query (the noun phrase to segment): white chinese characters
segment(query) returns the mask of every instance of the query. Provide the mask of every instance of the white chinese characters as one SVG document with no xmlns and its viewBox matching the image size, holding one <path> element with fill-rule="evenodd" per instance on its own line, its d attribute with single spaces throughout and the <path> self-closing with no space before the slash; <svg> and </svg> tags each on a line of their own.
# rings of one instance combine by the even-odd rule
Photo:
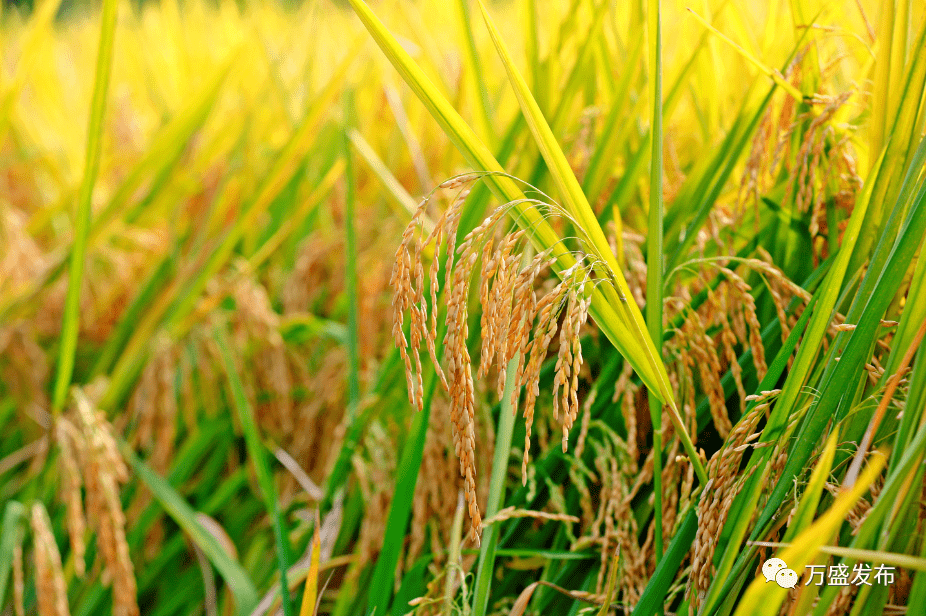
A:
<svg viewBox="0 0 926 616">
<path fill-rule="evenodd" d="M 819 586 L 825 585 L 838 586 L 889 585 L 894 583 L 895 567 L 882 564 L 877 565 L 874 569 L 868 563 L 857 563 L 852 566 L 851 571 L 848 565 L 841 563 L 833 566 L 817 565 L 808 565 L 809 576 L 805 584 Z M 788 569 L 785 562 L 779 558 L 770 558 L 763 563 L 762 570 L 766 582 L 774 581 L 783 588 L 793 588 L 797 583 L 798 577 L 795 571 Z"/>
</svg>

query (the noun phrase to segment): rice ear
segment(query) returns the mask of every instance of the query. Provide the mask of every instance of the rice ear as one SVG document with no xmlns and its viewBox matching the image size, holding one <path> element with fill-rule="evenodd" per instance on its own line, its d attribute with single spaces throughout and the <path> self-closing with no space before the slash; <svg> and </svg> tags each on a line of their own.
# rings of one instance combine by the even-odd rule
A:
<svg viewBox="0 0 926 616">
<path fill-rule="evenodd" d="M 38 612 L 40 616 L 70 616 L 67 598 L 67 591 L 61 558 L 51 527 L 46 508 L 40 503 L 36 503 L 32 506 L 30 520 L 33 533 L 34 552 L 36 572 L 36 596 L 38 604 Z"/>
</svg>

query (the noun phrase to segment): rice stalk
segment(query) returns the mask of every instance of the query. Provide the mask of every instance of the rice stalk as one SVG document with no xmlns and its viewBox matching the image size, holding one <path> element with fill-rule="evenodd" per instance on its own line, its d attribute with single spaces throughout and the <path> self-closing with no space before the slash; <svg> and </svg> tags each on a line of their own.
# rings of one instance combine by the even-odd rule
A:
<svg viewBox="0 0 926 616">
<path fill-rule="evenodd" d="M 103 3 L 103 8 L 92 103 L 87 134 L 85 169 L 79 192 L 75 215 L 74 240 L 69 269 L 69 280 L 63 320 L 61 328 L 61 343 L 52 401 L 52 413 L 57 417 L 64 408 L 69 387 L 71 382 L 79 327 L 79 305 L 82 292 L 88 233 L 91 221 L 91 203 L 95 183 L 99 172 L 102 144 L 103 123 L 110 77 L 116 28 L 117 4 L 115 0 L 108 0 Z"/>
</svg>

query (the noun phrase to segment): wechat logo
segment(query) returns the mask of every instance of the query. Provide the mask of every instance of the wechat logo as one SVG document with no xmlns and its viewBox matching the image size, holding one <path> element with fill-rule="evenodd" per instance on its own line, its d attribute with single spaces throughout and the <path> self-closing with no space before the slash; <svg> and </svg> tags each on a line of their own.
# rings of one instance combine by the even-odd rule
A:
<svg viewBox="0 0 926 616">
<path fill-rule="evenodd" d="M 793 570 L 788 568 L 785 562 L 779 558 L 771 558 L 766 560 L 762 567 L 762 571 L 767 583 L 773 581 L 783 588 L 790 589 L 795 587 L 798 581 L 798 574 Z"/>
</svg>

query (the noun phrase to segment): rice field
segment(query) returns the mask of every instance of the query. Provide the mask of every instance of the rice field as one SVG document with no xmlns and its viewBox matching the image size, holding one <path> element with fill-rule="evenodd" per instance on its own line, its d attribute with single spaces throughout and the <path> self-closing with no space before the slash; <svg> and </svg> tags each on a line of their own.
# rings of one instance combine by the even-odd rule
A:
<svg viewBox="0 0 926 616">
<path fill-rule="evenodd" d="M 0 615 L 231 616 L 799 615 L 921 614 L 926 601 L 926 282 L 926 13 L 922 3 L 899 0 L 560 0 L 383 0 L 67 2 L 40 0 L 0 8 Z"/>
</svg>

